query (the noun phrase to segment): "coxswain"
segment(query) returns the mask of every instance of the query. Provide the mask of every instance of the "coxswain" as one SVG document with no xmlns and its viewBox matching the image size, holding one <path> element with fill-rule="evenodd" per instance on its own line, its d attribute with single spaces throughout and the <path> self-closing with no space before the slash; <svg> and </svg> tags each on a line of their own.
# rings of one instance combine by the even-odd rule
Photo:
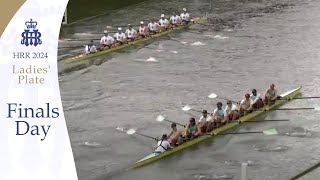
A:
<svg viewBox="0 0 320 180">
<path fill-rule="evenodd" d="M 198 137 L 200 135 L 201 131 L 199 128 L 199 127 L 196 123 L 195 118 L 191 117 L 193 118 L 190 118 L 188 125 L 187 124 L 185 135 L 186 133 L 186 138 L 190 138 L 189 139 Z"/>
<path fill-rule="evenodd" d="M 183 11 L 180 16 L 182 23 L 188 24 L 190 22 L 190 18 L 189 13 L 186 12 L 186 8 L 183 8 Z"/>
<path fill-rule="evenodd" d="M 126 37 L 128 41 L 134 41 L 134 39 L 135 39 L 137 35 L 137 31 L 134 29 L 133 29 L 131 24 L 128 24 L 128 28 L 125 32 Z"/>
<path fill-rule="evenodd" d="M 162 138 L 159 142 L 158 140 L 156 151 L 155 149 L 155 153 L 161 153 L 173 148 L 171 146 L 167 139 L 167 137 L 168 139 L 167 134 L 163 134 Z"/>
<path fill-rule="evenodd" d="M 148 28 L 145 27 L 147 26 L 145 26 L 143 21 L 141 21 L 140 24 L 139 31 L 138 29 L 139 33 L 139 37 L 144 38 L 148 35 Z"/>
<path fill-rule="evenodd" d="M 241 115 L 246 115 L 248 113 L 252 112 L 252 106 L 253 102 L 251 98 L 250 100 L 250 94 L 245 94 L 245 98 L 240 102 L 239 111 L 240 115 L 243 116 Z"/>
<path fill-rule="evenodd" d="M 164 14 L 162 14 L 161 17 L 160 21 L 159 19 L 159 24 L 161 28 L 161 30 L 167 30 L 169 26 L 169 21 L 166 19 Z"/>
<path fill-rule="evenodd" d="M 213 124 L 212 118 L 209 114 L 208 116 L 207 110 L 203 110 L 202 113 L 202 115 L 199 120 L 198 125 L 201 131 L 201 133 L 211 132 L 209 131 L 213 130 L 211 128 L 213 127 L 212 122 Z"/>
<path fill-rule="evenodd" d="M 118 29 L 118 32 L 114 34 L 115 41 L 116 41 L 115 45 L 121 45 L 127 42 L 126 40 L 126 36 L 125 33 L 122 32 L 122 28 L 120 26 Z"/>
<path fill-rule="evenodd" d="M 252 93 L 250 97 L 251 98 L 253 102 L 252 103 L 252 108 L 250 109 L 259 109 L 263 107 L 264 106 L 263 101 L 260 94 L 256 92 L 258 91 L 255 89 L 254 90 L 253 88 Z"/>
<path fill-rule="evenodd" d="M 182 137 L 183 138 L 182 132 L 177 129 L 177 127 L 176 123 L 172 123 L 171 126 L 171 131 L 168 137 L 169 140 L 168 141 L 170 142 L 171 146 L 175 146 L 180 145 L 183 141 Z"/>
<path fill-rule="evenodd" d="M 101 39 L 100 42 L 100 46 L 99 50 L 101 50 L 111 48 L 114 42 L 114 38 L 109 35 L 107 30 L 104 31 L 104 35 Z"/>
<path fill-rule="evenodd" d="M 264 97 L 264 104 L 267 105 L 271 105 L 275 103 L 275 101 L 278 97 L 277 90 L 275 89 L 275 85 L 273 84 L 271 84 L 269 88 L 270 89 L 267 89 L 265 94 Z"/>
<path fill-rule="evenodd" d="M 151 21 L 148 25 L 149 33 L 152 34 L 156 34 L 160 28 L 160 25 L 153 20 L 155 19 L 151 19 Z"/>
<path fill-rule="evenodd" d="M 212 116 L 214 124 L 213 128 L 216 128 L 221 126 L 225 119 L 224 116 L 224 110 L 222 108 L 222 103 L 220 102 L 217 103 L 217 108 L 213 111 Z"/>
<path fill-rule="evenodd" d="M 96 45 L 95 47 L 94 43 L 92 39 L 89 44 L 85 46 L 85 55 L 86 55 L 97 52 Z"/>
<path fill-rule="evenodd" d="M 238 119 L 239 117 L 238 107 L 234 104 L 233 104 L 231 100 L 227 100 L 227 105 L 224 111 L 224 113 L 225 121 L 228 122 L 233 121 Z"/>
</svg>

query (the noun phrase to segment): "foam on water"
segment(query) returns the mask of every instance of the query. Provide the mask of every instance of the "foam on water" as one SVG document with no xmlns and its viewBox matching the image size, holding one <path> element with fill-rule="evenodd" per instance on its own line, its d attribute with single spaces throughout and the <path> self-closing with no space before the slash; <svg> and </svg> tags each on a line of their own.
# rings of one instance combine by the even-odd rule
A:
<svg viewBox="0 0 320 180">
<path fill-rule="evenodd" d="M 144 61 L 149 62 L 157 62 L 159 61 L 154 58 L 154 57 L 150 57 Z"/>
<path fill-rule="evenodd" d="M 223 39 L 221 40 L 225 39 L 228 39 L 230 37 L 217 35 L 213 37 L 216 39 Z"/>
<path fill-rule="evenodd" d="M 205 45 L 205 44 L 199 41 L 192 43 L 191 46 L 201 46 Z"/>
</svg>

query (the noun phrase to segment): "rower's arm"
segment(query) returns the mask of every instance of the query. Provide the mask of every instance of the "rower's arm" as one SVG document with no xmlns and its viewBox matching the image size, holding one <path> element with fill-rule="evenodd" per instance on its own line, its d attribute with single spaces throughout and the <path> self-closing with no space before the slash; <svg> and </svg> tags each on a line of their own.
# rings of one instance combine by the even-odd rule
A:
<svg viewBox="0 0 320 180">
<path fill-rule="evenodd" d="M 171 131 L 171 132 L 168 136 L 169 139 L 173 133 L 173 131 Z"/>
</svg>

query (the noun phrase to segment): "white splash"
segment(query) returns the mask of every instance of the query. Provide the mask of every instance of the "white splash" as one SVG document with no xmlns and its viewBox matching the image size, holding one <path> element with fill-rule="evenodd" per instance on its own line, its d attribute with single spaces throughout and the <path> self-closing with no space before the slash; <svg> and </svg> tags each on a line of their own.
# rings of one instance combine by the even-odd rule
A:
<svg viewBox="0 0 320 180">
<path fill-rule="evenodd" d="M 91 82 L 94 83 L 100 83 L 101 81 L 92 80 Z"/>
<path fill-rule="evenodd" d="M 154 57 L 150 57 L 145 61 L 148 62 L 157 62 L 159 61 L 154 58 Z"/>
<path fill-rule="evenodd" d="M 124 128 L 122 127 L 117 127 L 116 130 L 123 131 L 124 131 Z"/>
<path fill-rule="evenodd" d="M 219 39 L 228 39 L 229 37 L 217 35 L 215 36 L 214 37 L 214 38 Z"/>
<path fill-rule="evenodd" d="M 152 50 L 158 52 L 163 52 L 163 50 L 159 49 L 155 49 L 157 50 Z"/>
<path fill-rule="evenodd" d="M 176 51 L 170 51 L 171 53 L 178 54 L 178 52 Z"/>
<path fill-rule="evenodd" d="M 182 44 L 187 45 L 188 43 L 184 41 L 180 41 Z"/>
<path fill-rule="evenodd" d="M 96 142 L 90 142 L 86 141 L 85 143 L 84 141 L 84 145 L 94 147 L 102 145 Z"/>
<path fill-rule="evenodd" d="M 212 35 L 206 34 L 208 35 L 204 35 L 202 36 L 207 37 L 214 38 L 214 36 Z"/>
<path fill-rule="evenodd" d="M 205 44 L 199 41 L 192 43 L 191 46 L 201 46 L 205 45 Z"/>
</svg>

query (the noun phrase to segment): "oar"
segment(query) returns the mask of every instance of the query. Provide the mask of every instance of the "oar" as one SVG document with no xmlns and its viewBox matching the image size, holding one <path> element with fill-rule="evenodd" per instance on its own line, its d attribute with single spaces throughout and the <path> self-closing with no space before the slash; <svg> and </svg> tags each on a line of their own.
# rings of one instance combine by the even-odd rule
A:
<svg viewBox="0 0 320 180">
<path fill-rule="evenodd" d="M 168 120 L 163 116 L 162 115 L 158 115 L 156 120 L 159 122 L 165 121 L 169 122 L 174 123 L 181 126 L 186 127 L 185 125 L 172 121 Z"/>
<path fill-rule="evenodd" d="M 213 133 L 208 133 L 208 135 L 214 135 L 212 136 L 222 135 L 226 135 L 241 134 L 262 134 L 271 136 L 272 135 L 276 135 L 278 134 L 277 130 L 273 128 L 274 129 L 263 130 L 265 131 L 260 131 L 244 132 L 239 132 L 223 133 L 219 134 Z"/>
<path fill-rule="evenodd" d="M 186 112 L 190 110 L 197 112 L 198 112 L 202 113 L 202 111 L 192 109 L 190 106 L 187 105 L 183 107 L 182 110 Z"/>
<path fill-rule="evenodd" d="M 138 132 L 135 132 L 137 131 L 133 129 L 129 129 L 126 133 L 130 135 L 136 134 L 144 137 L 152 139 L 156 141 L 160 140 L 159 139 L 155 137 L 150 136 L 143 134 L 142 134 Z"/>
<path fill-rule="evenodd" d="M 311 108 L 276 108 L 268 109 L 270 108 L 262 109 L 262 111 L 277 110 L 313 110 L 320 111 L 320 107 L 313 107 Z M 257 111 L 259 111 L 258 109 Z"/>
<path fill-rule="evenodd" d="M 315 99 L 320 98 L 320 97 L 316 96 L 312 96 L 314 97 L 294 97 L 296 98 L 293 97 L 289 98 L 291 97 L 287 98 L 282 98 L 276 100 L 288 100 L 301 99 Z"/>
<path fill-rule="evenodd" d="M 213 93 L 211 93 L 208 97 L 211 99 L 215 99 L 215 98 L 219 99 L 226 100 L 226 101 L 230 99 L 228 99 L 223 97 L 219 97 L 217 94 Z M 238 103 L 236 101 L 230 100 L 231 102 Z"/>
</svg>

